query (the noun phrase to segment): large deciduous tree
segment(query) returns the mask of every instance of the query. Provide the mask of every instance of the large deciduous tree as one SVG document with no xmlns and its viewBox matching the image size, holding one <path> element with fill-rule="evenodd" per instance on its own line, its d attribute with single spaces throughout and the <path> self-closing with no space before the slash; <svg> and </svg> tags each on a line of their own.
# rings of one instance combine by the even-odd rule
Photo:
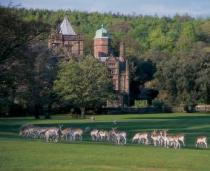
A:
<svg viewBox="0 0 210 171">
<path fill-rule="evenodd" d="M 96 59 L 90 56 L 86 56 L 83 60 L 79 61 L 71 60 L 67 62 L 63 62 L 60 66 L 60 70 L 58 74 L 57 78 L 54 83 L 54 89 L 61 98 L 66 101 L 72 103 L 76 107 L 80 108 L 81 112 L 81 116 L 84 117 L 86 108 L 91 107 L 96 107 L 101 105 L 107 101 L 112 95 L 112 86 L 111 81 L 108 76 L 108 72 L 106 67 Z"/>
<path fill-rule="evenodd" d="M 26 109 L 30 101 L 33 101 L 29 98 L 32 92 L 27 93 L 28 86 L 36 85 L 30 81 L 34 75 L 30 73 L 34 72 L 34 68 L 31 66 L 35 65 L 35 58 L 32 53 L 34 42 L 37 42 L 39 40 L 43 40 L 46 36 L 46 34 L 49 30 L 49 25 L 44 23 L 40 20 L 32 21 L 28 21 L 24 20 L 22 16 L 16 12 L 14 8 L 5 8 L 0 6 L 0 41 L 0 103 L 0 114 L 4 114 L 10 115 L 16 113 L 22 115 L 22 109 L 19 113 L 16 109 L 17 106 Z M 41 51 L 39 48 L 39 54 Z"/>
<path fill-rule="evenodd" d="M 209 79 L 210 73 L 210 58 L 209 54 L 197 49 L 192 49 L 191 52 L 180 53 L 176 56 L 164 61 L 161 61 L 157 66 L 157 71 L 155 75 L 157 79 L 160 83 L 160 90 L 164 90 L 164 91 L 168 92 L 168 101 L 171 103 L 177 104 L 192 105 L 196 104 L 201 103 L 209 104 L 210 100 L 209 96 L 210 92 L 210 83 Z"/>
</svg>

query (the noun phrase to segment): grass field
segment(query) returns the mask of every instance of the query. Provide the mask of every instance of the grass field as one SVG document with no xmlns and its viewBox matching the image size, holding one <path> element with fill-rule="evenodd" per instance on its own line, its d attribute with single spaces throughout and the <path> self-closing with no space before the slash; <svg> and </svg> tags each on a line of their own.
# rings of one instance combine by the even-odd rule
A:
<svg viewBox="0 0 210 171">
<path fill-rule="evenodd" d="M 0 171 L 15 170 L 61 170 L 84 171 L 136 171 L 163 171 L 167 170 L 182 171 L 206 171 L 210 170 L 210 150 L 195 149 L 194 146 L 196 136 L 203 135 L 210 137 L 210 114 L 156 114 L 134 115 L 107 115 L 97 116 L 95 122 L 88 119 L 81 120 L 73 119 L 67 116 L 60 115 L 54 116 L 49 120 L 35 120 L 32 118 L 0 118 Z M 118 129 L 127 131 L 129 140 L 130 140 L 134 133 L 141 131 L 150 131 L 154 129 L 169 129 L 169 133 L 184 133 L 186 136 L 186 141 L 187 147 L 180 150 L 168 149 L 158 147 L 139 145 L 130 145 L 120 146 L 103 143 L 95 143 L 91 142 L 89 135 L 85 134 L 83 142 L 67 143 L 68 142 L 56 143 L 46 143 L 42 140 L 35 140 L 22 138 L 18 136 L 19 129 L 20 125 L 30 123 L 42 126 L 57 126 L 58 124 L 62 124 L 66 127 L 74 127 L 87 128 L 85 127 L 104 129 L 110 129 L 113 127 L 118 127 Z M 113 119 L 117 121 L 117 126 L 112 123 Z"/>
</svg>

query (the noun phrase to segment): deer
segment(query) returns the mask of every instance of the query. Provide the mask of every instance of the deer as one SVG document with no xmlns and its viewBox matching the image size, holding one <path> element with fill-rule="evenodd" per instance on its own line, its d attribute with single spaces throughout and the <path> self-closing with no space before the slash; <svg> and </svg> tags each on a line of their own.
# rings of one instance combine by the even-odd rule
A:
<svg viewBox="0 0 210 171">
<path fill-rule="evenodd" d="M 99 138 L 99 130 L 98 129 L 94 129 L 90 132 L 91 138 L 93 141 L 97 141 Z"/>
<path fill-rule="evenodd" d="M 66 141 L 71 140 L 72 136 L 72 128 L 66 128 L 62 130 L 62 139 L 63 137 Z"/>
<path fill-rule="evenodd" d="M 104 130 L 100 130 L 98 133 L 100 140 L 109 140 L 109 132 Z"/>
<path fill-rule="evenodd" d="M 175 136 L 179 139 L 177 140 L 181 143 L 180 146 L 181 144 L 184 148 L 185 144 L 185 135 L 183 134 L 179 134 Z"/>
<path fill-rule="evenodd" d="M 127 138 L 126 140 L 127 133 L 123 131 L 118 131 L 114 128 L 112 128 L 112 132 L 111 130 L 110 135 L 112 136 L 114 141 L 118 144 L 123 143 L 121 144 L 126 144 Z"/>
<path fill-rule="evenodd" d="M 79 128 L 72 128 L 72 132 L 71 136 L 73 137 L 73 140 L 80 139 L 78 140 L 82 140 L 83 130 Z"/>
<path fill-rule="evenodd" d="M 171 135 L 167 135 L 167 148 L 170 147 L 174 147 L 176 150 L 177 148 L 180 149 L 180 147 L 179 138 L 177 136 Z"/>
<path fill-rule="evenodd" d="M 198 146 L 202 147 L 203 145 L 204 148 L 208 148 L 207 139 L 207 137 L 205 136 L 199 136 L 201 137 L 197 137 L 196 142 L 196 148 L 198 148 Z"/>
<path fill-rule="evenodd" d="M 162 146 L 166 147 L 167 141 L 167 130 L 161 130 L 158 132 L 159 138 L 159 145 Z"/>
<path fill-rule="evenodd" d="M 59 128 L 54 127 L 56 128 L 51 127 L 53 128 L 48 128 L 45 133 L 45 136 L 46 142 L 51 142 L 49 141 L 54 142 L 58 142 L 62 134 L 62 132 L 61 127 L 63 126 L 59 125 Z"/>
<path fill-rule="evenodd" d="M 151 133 L 151 138 L 153 141 L 154 146 L 156 146 L 160 144 L 161 135 L 155 130 Z"/>
<path fill-rule="evenodd" d="M 47 129 L 50 129 L 46 127 L 40 127 L 32 125 L 25 125 L 21 127 L 19 135 L 21 136 L 33 138 L 44 138 L 44 133 L 45 133 Z"/>
<path fill-rule="evenodd" d="M 148 144 L 148 133 L 144 132 L 146 133 L 136 133 L 132 139 L 132 143 L 134 143 L 136 141 L 139 143 L 143 143 Z"/>
</svg>

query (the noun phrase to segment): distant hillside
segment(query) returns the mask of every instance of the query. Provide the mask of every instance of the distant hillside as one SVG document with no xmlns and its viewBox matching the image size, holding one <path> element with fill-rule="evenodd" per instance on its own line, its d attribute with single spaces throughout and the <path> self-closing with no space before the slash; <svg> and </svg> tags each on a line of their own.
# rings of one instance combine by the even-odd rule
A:
<svg viewBox="0 0 210 171">
<path fill-rule="evenodd" d="M 92 49 L 93 38 L 96 30 L 103 24 L 111 32 L 113 39 L 114 54 L 118 52 L 118 45 L 121 40 L 124 40 L 127 46 L 127 56 L 141 56 L 148 53 L 150 51 L 160 51 L 170 53 L 175 53 L 179 50 L 189 49 L 196 44 L 202 43 L 202 47 L 208 49 L 210 41 L 210 19 L 195 19 L 188 16 L 180 16 L 178 15 L 172 18 L 166 17 L 160 18 L 156 16 L 137 16 L 116 14 L 108 13 L 109 14 L 92 13 L 73 11 L 68 10 L 68 11 L 61 10 L 57 11 L 41 10 L 14 9 L 10 9 L 15 11 L 17 14 L 22 16 L 24 20 L 29 21 L 39 21 L 50 24 L 52 30 L 55 29 L 62 20 L 65 14 L 67 15 L 76 32 L 84 34 L 85 38 L 85 49 L 86 53 L 90 53 L 90 49 Z"/>
</svg>

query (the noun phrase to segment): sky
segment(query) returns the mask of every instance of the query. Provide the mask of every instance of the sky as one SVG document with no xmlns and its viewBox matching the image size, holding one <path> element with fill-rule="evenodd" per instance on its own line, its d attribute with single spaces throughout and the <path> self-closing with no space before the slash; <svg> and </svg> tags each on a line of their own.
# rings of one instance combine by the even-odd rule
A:
<svg viewBox="0 0 210 171">
<path fill-rule="evenodd" d="M 11 1 L 13 5 L 20 5 L 21 7 L 30 8 L 49 9 L 54 10 L 63 9 L 67 9 L 83 11 L 93 12 L 97 11 L 102 13 L 107 12 L 117 13 L 118 12 L 122 14 L 150 15 L 167 16 L 172 16 L 178 14 L 182 15 L 187 14 L 194 17 L 210 17 L 210 0 L 0 0 L 0 5 L 7 6 Z"/>
</svg>

